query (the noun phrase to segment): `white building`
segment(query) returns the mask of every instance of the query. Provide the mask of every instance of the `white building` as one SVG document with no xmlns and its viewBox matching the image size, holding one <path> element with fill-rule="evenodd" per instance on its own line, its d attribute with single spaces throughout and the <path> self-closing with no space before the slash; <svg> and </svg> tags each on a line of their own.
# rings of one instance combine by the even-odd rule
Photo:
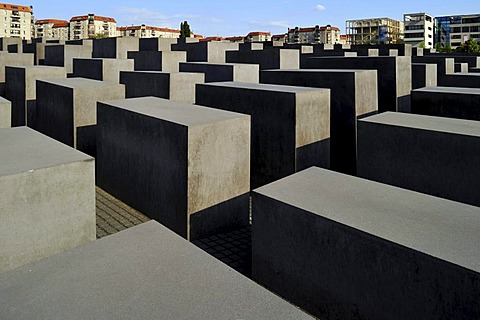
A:
<svg viewBox="0 0 480 320">
<path fill-rule="evenodd" d="M 271 34 L 270 32 L 254 31 L 256 32 L 251 32 L 245 37 L 244 41 L 247 42 L 263 42 L 270 41 L 271 39 Z"/>
<path fill-rule="evenodd" d="M 410 14 L 404 14 L 404 41 L 406 44 L 410 44 L 415 47 L 423 46 L 426 48 L 434 48 L 434 17 L 428 14 L 424 13 L 412 13 Z"/>
<path fill-rule="evenodd" d="M 340 42 L 340 28 L 329 25 L 319 27 L 318 25 L 314 27 L 302 28 L 297 27 L 288 30 L 288 36 L 287 43 L 313 43 L 334 44 Z"/>
<path fill-rule="evenodd" d="M 34 33 L 33 14 L 33 6 L 23 6 L 19 5 L 7 4 L 0 3 L 0 21 L 3 22 L 0 26 L 0 37 L 6 37 L 19 38 L 27 40 L 31 39 Z"/>
<path fill-rule="evenodd" d="M 117 27 L 117 35 L 123 37 L 132 36 L 140 38 L 180 38 L 180 30 L 174 29 L 156 27 L 143 25 L 123 27 Z"/>
<path fill-rule="evenodd" d="M 63 20 L 51 19 L 43 19 L 35 21 L 35 38 L 51 38 L 63 40 L 69 40 L 69 25 L 68 21 Z"/>
<path fill-rule="evenodd" d="M 100 36 L 107 37 L 117 37 L 117 30 L 116 23 L 115 19 L 109 17 L 97 16 L 93 14 L 88 14 L 88 15 L 72 17 L 70 20 L 70 40 L 86 39 Z"/>
</svg>

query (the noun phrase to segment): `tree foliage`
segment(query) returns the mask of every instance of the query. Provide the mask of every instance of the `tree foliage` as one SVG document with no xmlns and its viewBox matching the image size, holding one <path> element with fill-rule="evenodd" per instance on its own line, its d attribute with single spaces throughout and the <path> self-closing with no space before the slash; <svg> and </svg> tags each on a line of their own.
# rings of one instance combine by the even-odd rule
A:
<svg viewBox="0 0 480 320">
<path fill-rule="evenodd" d="M 461 46 L 456 48 L 457 53 L 458 52 L 462 52 L 479 53 L 480 51 L 480 45 L 475 40 L 471 39 L 469 39 Z"/>
<path fill-rule="evenodd" d="M 447 46 L 442 47 L 440 43 L 437 43 L 436 48 L 435 46 L 436 52 L 441 53 L 451 53 L 453 51 L 450 45 L 445 45 Z"/>
<path fill-rule="evenodd" d="M 190 27 L 187 21 L 185 21 L 180 24 L 180 36 L 181 38 L 185 38 L 190 37 L 191 33 Z"/>
</svg>

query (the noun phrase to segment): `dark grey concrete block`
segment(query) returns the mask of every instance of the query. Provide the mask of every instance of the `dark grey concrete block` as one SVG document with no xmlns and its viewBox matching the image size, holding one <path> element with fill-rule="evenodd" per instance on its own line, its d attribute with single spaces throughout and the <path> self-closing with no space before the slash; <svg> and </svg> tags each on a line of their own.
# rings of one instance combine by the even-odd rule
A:
<svg viewBox="0 0 480 320">
<path fill-rule="evenodd" d="M 127 59 L 127 51 L 139 51 L 139 38 L 135 37 L 118 37 L 116 38 L 93 39 L 93 45 L 92 58 L 99 58 L 122 59 Z"/>
<path fill-rule="evenodd" d="M 128 51 L 128 59 L 134 59 L 134 71 L 160 71 L 173 73 L 174 72 L 179 72 L 179 62 L 186 62 L 186 53 L 181 51 L 171 52 L 138 51 Z"/>
<path fill-rule="evenodd" d="M 189 42 L 183 43 L 179 41 L 177 44 L 171 44 L 171 51 L 187 51 L 187 62 L 200 62 L 223 63 L 228 62 L 225 57 L 227 52 L 234 50 L 238 50 L 238 43 L 222 42 Z"/>
<path fill-rule="evenodd" d="M 437 84 L 441 86 L 445 86 L 445 80 L 447 75 L 451 75 L 455 72 L 455 68 L 454 64 L 455 62 L 453 58 L 448 58 L 440 56 L 432 55 L 428 55 L 424 56 L 412 56 L 412 63 L 418 63 L 437 64 Z"/>
<path fill-rule="evenodd" d="M 259 64 L 260 70 L 275 69 L 299 69 L 300 63 L 300 51 L 295 49 L 284 49 L 281 47 L 267 47 L 263 50 L 258 50 L 230 51 L 226 53 L 226 62 L 231 63 L 236 63 Z"/>
<path fill-rule="evenodd" d="M 8 45 L 12 45 L 14 44 L 22 46 L 22 39 L 20 38 L 6 37 L 2 37 L 4 38 L 0 38 L 0 51 L 2 51 L 6 52 L 7 50 Z"/>
<path fill-rule="evenodd" d="M 29 53 L 14 53 L 0 52 L 0 83 L 5 83 L 5 66 L 34 66 L 34 55 Z"/>
<path fill-rule="evenodd" d="M 480 88 L 439 87 L 428 87 L 417 89 L 412 91 L 411 98 L 411 112 L 417 114 L 429 115 L 434 116 L 480 121 Z"/>
<path fill-rule="evenodd" d="M 427 87 L 437 86 L 437 64 L 412 63 L 412 90 L 420 88 Z"/>
<path fill-rule="evenodd" d="M 73 73 L 73 58 L 91 58 L 92 54 L 92 47 L 87 45 L 75 45 L 53 45 L 45 47 L 45 65 L 65 67 L 68 74 Z"/>
<path fill-rule="evenodd" d="M 108 59 L 104 58 L 100 59 L 91 59 L 73 58 L 73 77 L 78 77 L 110 82 L 117 84 L 120 82 L 119 75 L 120 71 L 134 71 L 134 61 L 130 59 Z"/>
<path fill-rule="evenodd" d="M 455 73 L 453 74 L 448 74 L 443 78 L 442 82 L 438 83 L 439 86 L 452 87 L 476 88 L 480 88 L 480 73 Z"/>
<path fill-rule="evenodd" d="M 247 195 L 250 189 L 249 181 L 250 155 L 250 116 L 209 108 L 173 102 L 159 98 L 147 97 L 97 103 L 97 184 L 116 197 L 173 230 L 187 239 L 191 239 L 224 229 L 247 225 L 249 221 L 249 200 Z"/>
<path fill-rule="evenodd" d="M 178 39 L 176 38 L 141 38 L 139 41 L 139 51 L 152 51 L 156 52 L 160 51 L 164 52 L 171 51 L 171 46 L 172 44 L 176 44 Z"/>
<path fill-rule="evenodd" d="M 253 279 L 321 319 L 475 319 L 480 317 L 480 250 L 478 244 L 478 232 L 480 225 L 480 208 L 430 196 L 317 168 L 311 168 L 253 191 L 252 262 Z"/>
<path fill-rule="evenodd" d="M 378 82 L 378 112 L 393 111 L 404 111 L 409 110 L 410 104 L 410 95 L 412 80 L 411 57 L 388 57 L 316 57 L 307 59 L 301 67 L 303 69 L 358 69 L 377 70 Z"/>
<path fill-rule="evenodd" d="M 476 165 L 480 163 L 480 122 L 427 116 L 397 113 L 387 113 L 366 118 L 359 121 L 358 126 L 358 176 L 368 179 L 440 197 L 473 205 L 480 206 L 480 168 Z"/>
<path fill-rule="evenodd" d="M 305 313 L 253 282 L 155 222 L 151 221 L 87 245 L 25 267 L 0 275 L 0 298 L 2 302 L 0 317 L 4 319 L 30 319 L 34 318 L 57 319 L 206 319 L 313 319 Z"/>
<path fill-rule="evenodd" d="M 356 123 L 358 118 L 377 112 L 378 103 L 377 94 L 377 71 L 373 70 L 311 70 L 271 70 L 261 71 L 260 76 L 261 83 L 289 85 L 322 88 L 329 88 L 331 92 L 330 133 L 331 140 L 330 145 L 330 169 L 346 173 L 355 174 L 356 170 Z"/>
<path fill-rule="evenodd" d="M 468 63 L 455 63 L 454 66 L 455 73 L 468 73 Z"/>
<path fill-rule="evenodd" d="M 197 73 L 167 73 L 155 71 L 120 71 L 120 83 L 125 85 L 126 98 L 130 98 L 151 96 L 168 99 L 174 101 L 194 104 L 195 100 L 195 85 L 199 83 L 204 83 L 204 75 Z"/>
<path fill-rule="evenodd" d="M 196 92 L 196 104 L 252 115 L 251 157 L 250 161 L 251 173 L 251 189 L 264 185 L 311 166 L 329 167 L 330 159 L 330 90 L 276 85 L 227 82 L 197 85 Z"/>
<path fill-rule="evenodd" d="M 205 73 L 205 82 L 220 82 L 231 81 L 242 82 L 259 83 L 259 66 L 252 64 L 216 63 L 196 62 L 190 62 L 186 63 L 180 63 L 180 72 L 188 72 Z"/>
</svg>

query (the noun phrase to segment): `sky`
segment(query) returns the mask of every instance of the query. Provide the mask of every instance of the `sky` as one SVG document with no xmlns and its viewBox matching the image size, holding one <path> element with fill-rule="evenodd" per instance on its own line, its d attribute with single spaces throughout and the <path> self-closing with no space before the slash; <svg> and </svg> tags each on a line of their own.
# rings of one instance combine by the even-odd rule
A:
<svg viewBox="0 0 480 320">
<path fill-rule="evenodd" d="M 19 0 L 18 2 L 4 1 L 20 5 L 33 5 L 35 19 L 56 19 L 69 20 L 72 16 L 85 15 L 89 13 L 112 17 L 117 21 L 117 26 L 127 26 L 144 24 L 153 26 L 179 29 L 180 22 L 187 20 L 192 31 L 203 36 L 244 36 L 251 31 L 269 31 L 273 34 L 281 34 L 287 32 L 288 28 L 301 27 L 309 27 L 317 25 L 330 25 L 339 27 L 345 34 L 345 21 L 349 19 L 388 17 L 403 21 L 403 13 L 426 12 L 434 16 L 480 13 L 480 0 L 474 0 L 437 0 L 433 1 L 419 0 L 393 0 L 385 1 L 369 0 L 353 1 L 331 0 L 303 1 L 290 1 L 276 0 L 260 1 L 244 0 L 202 1 L 180 0 L 175 1 L 93 0 L 74 1 L 42 0 Z"/>
</svg>

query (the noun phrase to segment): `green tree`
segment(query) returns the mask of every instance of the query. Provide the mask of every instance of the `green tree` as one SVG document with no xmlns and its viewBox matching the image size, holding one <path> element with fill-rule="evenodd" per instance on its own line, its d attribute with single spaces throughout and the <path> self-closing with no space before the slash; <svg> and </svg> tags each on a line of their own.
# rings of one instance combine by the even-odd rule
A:
<svg viewBox="0 0 480 320">
<path fill-rule="evenodd" d="M 480 52 L 480 46 L 475 40 L 471 39 L 469 39 L 460 47 L 458 47 L 456 51 L 461 52 L 471 52 L 476 53 Z"/>
<path fill-rule="evenodd" d="M 185 38 L 190 37 L 191 33 L 190 27 L 187 21 L 185 21 L 180 24 L 180 36 L 181 38 Z"/>
<path fill-rule="evenodd" d="M 441 53 L 451 53 L 453 51 L 450 45 L 446 45 L 445 47 L 441 47 L 443 46 L 439 43 L 437 43 L 435 47 L 436 51 L 436 52 Z"/>
</svg>

